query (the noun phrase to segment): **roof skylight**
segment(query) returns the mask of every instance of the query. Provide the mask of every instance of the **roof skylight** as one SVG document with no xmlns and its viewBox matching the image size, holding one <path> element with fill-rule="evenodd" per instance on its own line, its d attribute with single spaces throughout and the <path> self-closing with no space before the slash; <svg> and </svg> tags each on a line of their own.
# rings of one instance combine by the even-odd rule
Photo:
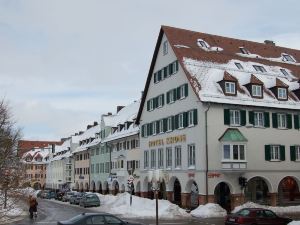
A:
<svg viewBox="0 0 300 225">
<path fill-rule="evenodd" d="M 287 54 L 282 54 L 282 60 L 286 62 L 296 62 L 296 61 L 291 55 Z"/>
<path fill-rule="evenodd" d="M 250 53 L 247 49 L 243 47 L 239 47 L 241 52 L 244 54 L 250 54 Z"/>
</svg>

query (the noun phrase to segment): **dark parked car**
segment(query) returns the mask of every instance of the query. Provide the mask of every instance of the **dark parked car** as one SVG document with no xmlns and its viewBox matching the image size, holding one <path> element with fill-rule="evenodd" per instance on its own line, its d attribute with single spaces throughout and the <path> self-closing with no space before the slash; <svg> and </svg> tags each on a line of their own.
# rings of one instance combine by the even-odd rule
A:
<svg viewBox="0 0 300 225">
<path fill-rule="evenodd" d="M 80 201 L 79 205 L 84 207 L 95 206 L 100 206 L 100 201 L 97 195 L 90 193 L 92 194 L 87 194 L 83 196 L 80 200 Z"/>
<path fill-rule="evenodd" d="M 273 211 L 265 209 L 259 208 L 245 208 L 233 214 L 229 214 L 225 219 L 225 225 L 238 225 L 242 224 L 249 225 L 285 225 L 292 221 L 293 220 L 289 218 L 285 218 L 277 216 Z"/>
<path fill-rule="evenodd" d="M 62 201 L 62 199 L 64 195 L 64 193 L 62 192 L 58 192 L 55 197 L 56 200 Z"/>
<path fill-rule="evenodd" d="M 97 224 L 101 225 L 99 224 L 108 225 L 106 224 L 115 225 L 143 225 L 139 223 L 132 223 L 126 222 L 120 219 L 115 216 L 105 213 L 83 213 L 81 214 L 76 216 L 68 220 L 64 221 L 60 221 L 56 224 L 59 225 L 78 225 Z"/>
<path fill-rule="evenodd" d="M 83 192 L 79 192 L 77 193 L 76 193 L 72 196 L 71 197 L 69 202 L 71 203 L 69 204 L 75 204 L 79 205 L 80 200 L 83 196 L 85 193 Z"/>
<path fill-rule="evenodd" d="M 69 199 L 77 192 L 66 192 L 63 197 L 62 200 L 63 202 L 67 202 L 71 200 Z"/>
</svg>

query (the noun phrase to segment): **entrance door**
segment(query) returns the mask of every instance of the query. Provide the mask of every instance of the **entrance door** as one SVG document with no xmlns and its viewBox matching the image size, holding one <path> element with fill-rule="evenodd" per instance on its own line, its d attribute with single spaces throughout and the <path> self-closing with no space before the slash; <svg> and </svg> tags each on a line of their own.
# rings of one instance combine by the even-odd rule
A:
<svg viewBox="0 0 300 225">
<path fill-rule="evenodd" d="M 181 186 L 179 181 L 178 180 L 177 178 L 174 183 L 174 203 L 180 206 L 181 204 Z"/>
<path fill-rule="evenodd" d="M 215 196 L 216 203 L 220 205 L 223 208 L 229 212 L 230 210 L 231 212 L 231 204 L 230 193 L 230 189 L 228 185 L 224 182 L 220 182 L 216 187 L 214 192 Z"/>
</svg>

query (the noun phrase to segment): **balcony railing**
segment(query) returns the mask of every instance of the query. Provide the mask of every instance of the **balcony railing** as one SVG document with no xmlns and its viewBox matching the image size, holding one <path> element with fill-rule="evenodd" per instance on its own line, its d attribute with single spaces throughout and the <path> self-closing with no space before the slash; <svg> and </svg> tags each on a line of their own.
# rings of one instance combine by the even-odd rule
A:
<svg viewBox="0 0 300 225">
<path fill-rule="evenodd" d="M 243 171 L 247 169 L 247 162 L 222 162 L 222 170 L 227 171 Z"/>
</svg>

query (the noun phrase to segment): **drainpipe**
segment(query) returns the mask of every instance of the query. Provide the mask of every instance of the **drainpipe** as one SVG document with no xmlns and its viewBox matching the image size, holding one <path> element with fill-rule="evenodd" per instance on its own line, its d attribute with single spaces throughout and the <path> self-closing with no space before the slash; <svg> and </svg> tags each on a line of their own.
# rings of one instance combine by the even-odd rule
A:
<svg viewBox="0 0 300 225">
<path fill-rule="evenodd" d="M 208 107 L 205 111 L 205 146 L 206 162 L 205 178 L 206 190 L 206 203 L 208 203 L 208 133 L 207 118 L 207 114 L 210 108 L 210 103 L 208 103 Z"/>
</svg>

